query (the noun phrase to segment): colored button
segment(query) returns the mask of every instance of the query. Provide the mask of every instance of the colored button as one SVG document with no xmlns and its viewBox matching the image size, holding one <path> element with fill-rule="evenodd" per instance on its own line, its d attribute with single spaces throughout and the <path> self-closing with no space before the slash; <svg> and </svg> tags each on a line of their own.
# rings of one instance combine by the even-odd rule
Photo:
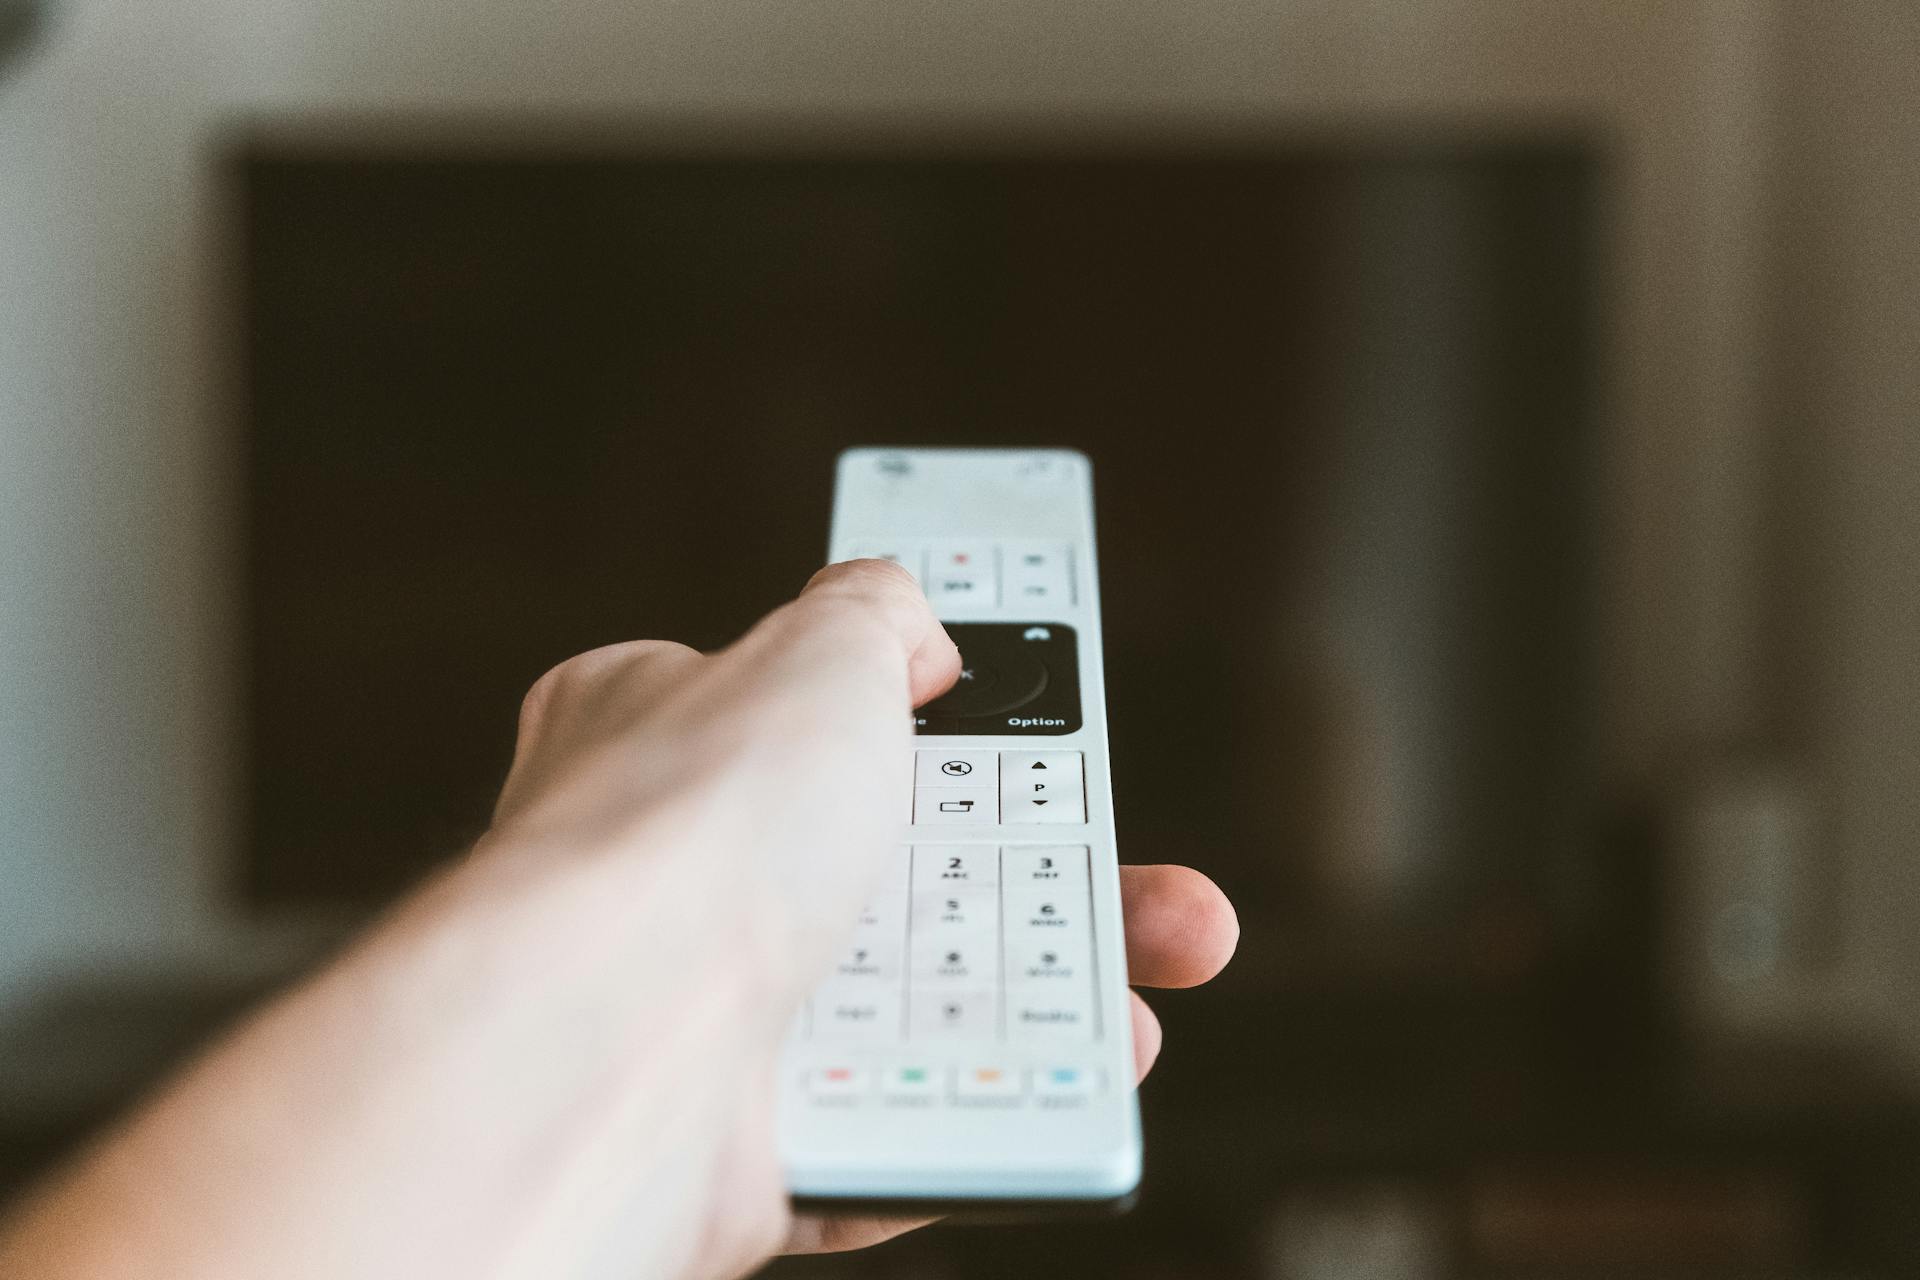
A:
<svg viewBox="0 0 1920 1280">
<path fill-rule="evenodd" d="M 956 1098 L 963 1100 L 1017 1100 L 1025 1094 L 1020 1072 L 997 1066 L 976 1066 L 962 1069 L 957 1074 L 955 1092 Z"/>
<path fill-rule="evenodd" d="M 938 1097 L 942 1091 L 942 1072 L 925 1066 L 901 1066 L 884 1071 L 881 1076 L 881 1090 L 884 1096 L 895 1099 L 929 1100 Z"/>
<path fill-rule="evenodd" d="M 1083 1100 L 1099 1092 L 1102 1084 L 1102 1075 L 1098 1070 L 1073 1066 L 1056 1066 L 1034 1070 L 1033 1075 L 1033 1093 L 1044 1101 L 1056 1101 Z"/>
<path fill-rule="evenodd" d="M 831 1066 L 816 1069 L 809 1073 L 808 1082 L 809 1091 L 816 1097 L 857 1097 L 867 1093 L 871 1085 L 871 1073 L 867 1070 L 849 1066 Z"/>
</svg>

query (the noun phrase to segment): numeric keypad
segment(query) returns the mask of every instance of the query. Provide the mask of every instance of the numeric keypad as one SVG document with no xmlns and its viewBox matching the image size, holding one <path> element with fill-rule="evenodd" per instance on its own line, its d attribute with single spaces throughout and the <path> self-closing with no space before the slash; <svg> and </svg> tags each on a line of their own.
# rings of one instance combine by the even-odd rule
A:
<svg viewBox="0 0 1920 1280">
<path fill-rule="evenodd" d="M 809 1004 L 807 1038 L 816 1042 L 870 1045 L 919 1042 L 1090 1039 L 1098 1033 L 1087 845 L 916 844 L 901 851 L 885 880 L 881 896 L 862 912 L 851 939 Z"/>
</svg>

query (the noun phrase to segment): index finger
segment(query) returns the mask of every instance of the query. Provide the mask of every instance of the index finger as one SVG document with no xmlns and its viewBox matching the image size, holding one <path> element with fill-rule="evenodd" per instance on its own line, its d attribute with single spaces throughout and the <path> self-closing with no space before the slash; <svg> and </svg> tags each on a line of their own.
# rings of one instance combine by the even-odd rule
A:
<svg viewBox="0 0 1920 1280">
<path fill-rule="evenodd" d="M 888 625 L 906 653 L 911 704 L 918 706 L 950 688 L 957 678 L 961 664 L 959 652 L 931 609 L 912 575 L 896 563 L 878 559 L 858 559 L 830 564 L 815 573 L 790 608 L 809 617 L 851 605 Z"/>
</svg>

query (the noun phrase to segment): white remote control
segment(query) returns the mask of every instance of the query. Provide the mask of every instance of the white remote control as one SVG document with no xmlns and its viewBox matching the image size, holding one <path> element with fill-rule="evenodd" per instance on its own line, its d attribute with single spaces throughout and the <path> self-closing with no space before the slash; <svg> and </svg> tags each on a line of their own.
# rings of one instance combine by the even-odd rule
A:
<svg viewBox="0 0 1920 1280">
<path fill-rule="evenodd" d="M 840 455 L 829 559 L 888 558 L 912 571 L 961 650 L 964 674 L 953 690 L 917 712 L 909 824 L 880 894 L 863 914 L 848 948 L 803 1012 L 783 1053 L 780 1151 L 792 1194 L 801 1203 L 966 1206 L 1123 1204 L 1138 1183 L 1141 1156 L 1110 787 L 1089 462 L 1072 450 L 861 449 Z"/>
</svg>

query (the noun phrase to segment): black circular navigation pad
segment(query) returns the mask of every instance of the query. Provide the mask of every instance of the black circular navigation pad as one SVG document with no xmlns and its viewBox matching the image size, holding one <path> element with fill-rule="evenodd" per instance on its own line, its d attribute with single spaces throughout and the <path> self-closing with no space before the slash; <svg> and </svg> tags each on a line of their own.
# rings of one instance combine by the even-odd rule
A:
<svg viewBox="0 0 1920 1280">
<path fill-rule="evenodd" d="M 1044 691 L 1048 680 L 1048 669 L 1035 653 L 1011 653 L 999 656 L 998 661 L 974 661 L 964 649 L 962 675 L 952 689 L 923 708 L 922 715 L 965 717 L 991 715 L 1013 710 L 1027 704 Z"/>
<path fill-rule="evenodd" d="M 1073 629 L 1061 623 L 946 623 L 946 629 L 962 654 L 963 673 L 952 689 L 915 712 L 916 730 L 922 734 L 1017 734 L 1055 735 L 1073 732 L 1080 727 L 1077 640 Z"/>
</svg>

